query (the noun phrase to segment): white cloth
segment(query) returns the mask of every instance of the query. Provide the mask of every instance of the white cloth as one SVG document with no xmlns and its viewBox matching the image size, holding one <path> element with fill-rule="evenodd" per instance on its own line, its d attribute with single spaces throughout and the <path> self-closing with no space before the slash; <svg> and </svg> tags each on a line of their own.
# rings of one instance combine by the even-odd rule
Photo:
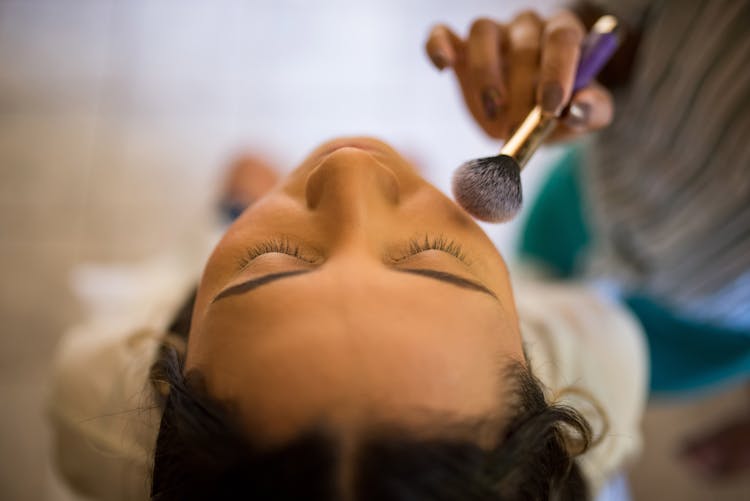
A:
<svg viewBox="0 0 750 501">
<path fill-rule="evenodd" d="M 642 438 L 640 428 L 640 421 L 646 404 L 648 375 L 646 347 L 641 327 L 632 315 L 616 303 L 604 298 L 586 286 L 523 279 L 515 281 L 514 287 L 522 334 L 533 373 L 548 387 L 551 397 L 562 392 L 561 402 L 568 403 L 580 411 L 594 428 L 594 439 L 601 435 L 601 441 L 580 458 L 580 464 L 594 494 L 598 492 L 607 480 L 640 451 Z M 591 402 L 595 402 L 605 415 L 601 415 Z M 564 393 L 569 387 L 574 392 Z"/>
<path fill-rule="evenodd" d="M 185 273 L 170 260 L 158 259 L 136 267 L 116 270 L 114 274 L 101 270 L 88 270 L 78 277 L 79 288 L 100 311 L 93 313 L 89 321 L 68 331 L 61 340 L 56 360 L 50 413 L 54 431 L 58 469 L 72 488 L 79 493 L 98 500 L 148 500 L 151 459 L 160 417 L 148 381 L 148 372 L 167 324 L 196 277 L 191 273 Z M 638 325 L 617 305 L 606 301 L 584 287 L 519 280 L 515 287 L 522 332 L 534 372 L 549 388 L 552 395 L 568 385 L 581 388 L 593 397 L 607 414 L 609 429 L 603 441 L 582 457 L 582 468 L 595 493 L 640 447 L 639 422 L 646 395 L 645 350 Z M 125 294 L 109 295 L 105 305 L 94 292 L 97 286 L 106 290 L 125 290 Z M 600 420 L 587 405 L 572 401 L 590 418 L 596 429 L 601 429 Z M 125 306 L 112 308 L 111 300 Z"/>
</svg>

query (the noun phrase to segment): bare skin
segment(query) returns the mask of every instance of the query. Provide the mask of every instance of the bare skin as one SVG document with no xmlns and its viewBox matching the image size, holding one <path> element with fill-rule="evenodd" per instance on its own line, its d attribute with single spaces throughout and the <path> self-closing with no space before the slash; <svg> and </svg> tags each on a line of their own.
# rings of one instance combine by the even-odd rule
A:
<svg viewBox="0 0 750 501">
<path fill-rule="evenodd" d="M 306 426 L 322 422 L 342 430 L 354 431 L 375 422 L 390 422 L 419 428 L 436 416 L 464 419 L 503 414 L 503 366 L 511 359 L 525 364 L 515 307 L 505 264 L 490 240 L 465 212 L 423 179 L 407 161 L 387 145 L 369 138 L 350 138 L 323 144 L 280 184 L 246 210 L 230 228 L 208 261 L 197 295 L 185 368 L 202 370 L 212 395 L 234 402 L 250 429 L 270 441 L 285 441 Z M 409 248 L 411 239 L 435 248 Z M 283 245 L 265 244 L 270 239 Z"/>
</svg>

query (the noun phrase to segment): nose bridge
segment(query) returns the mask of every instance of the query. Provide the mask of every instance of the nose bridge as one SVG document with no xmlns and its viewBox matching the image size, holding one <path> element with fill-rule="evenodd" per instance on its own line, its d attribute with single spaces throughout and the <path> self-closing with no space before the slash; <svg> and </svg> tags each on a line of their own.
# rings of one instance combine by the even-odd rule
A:
<svg viewBox="0 0 750 501">
<path fill-rule="evenodd" d="M 400 192 L 399 182 L 393 171 L 381 163 L 372 155 L 366 151 L 354 148 L 343 148 L 330 154 L 309 174 L 306 185 L 306 201 L 309 209 L 320 212 L 323 216 L 341 228 L 351 226 L 366 229 L 370 220 L 389 208 L 398 205 Z"/>
</svg>

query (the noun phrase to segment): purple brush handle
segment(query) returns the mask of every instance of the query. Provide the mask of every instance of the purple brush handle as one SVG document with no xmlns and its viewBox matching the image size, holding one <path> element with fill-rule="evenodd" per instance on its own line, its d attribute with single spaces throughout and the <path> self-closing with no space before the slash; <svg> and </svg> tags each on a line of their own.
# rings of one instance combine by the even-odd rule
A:
<svg viewBox="0 0 750 501">
<path fill-rule="evenodd" d="M 588 85 L 608 61 L 617 49 L 619 41 L 617 34 L 613 32 L 602 32 L 592 31 L 586 37 L 583 42 L 581 49 L 581 53 L 573 88 L 573 93 Z"/>
</svg>

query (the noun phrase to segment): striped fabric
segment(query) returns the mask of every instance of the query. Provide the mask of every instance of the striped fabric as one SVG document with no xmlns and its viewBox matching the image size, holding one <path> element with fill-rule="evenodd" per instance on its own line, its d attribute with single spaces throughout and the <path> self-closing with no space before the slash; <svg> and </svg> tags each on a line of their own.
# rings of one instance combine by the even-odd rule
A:
<svg viewBox="0 0 750 501">
<path fill-rule="evenodd" d="M 616 96 L 617 114 L 613 125 L 597 136 L 589 155 L 585 186 L 591 206 L 592 222 L 603 237 L 590 260 L 591 275 L 614 277 L 631 288 L 641 289 L 695 319 L 750 331 L 750 0 L 672 0 L 648 2 L 619 1 L 599 2 L 615 13 L 629 6 L 632 10 L 622 13 L 626 19 L 644 19 L 643 35 L 630 85 Z M 634 12 L 643 3 L 648 5 L 643 12 Z"/>
</svg>

